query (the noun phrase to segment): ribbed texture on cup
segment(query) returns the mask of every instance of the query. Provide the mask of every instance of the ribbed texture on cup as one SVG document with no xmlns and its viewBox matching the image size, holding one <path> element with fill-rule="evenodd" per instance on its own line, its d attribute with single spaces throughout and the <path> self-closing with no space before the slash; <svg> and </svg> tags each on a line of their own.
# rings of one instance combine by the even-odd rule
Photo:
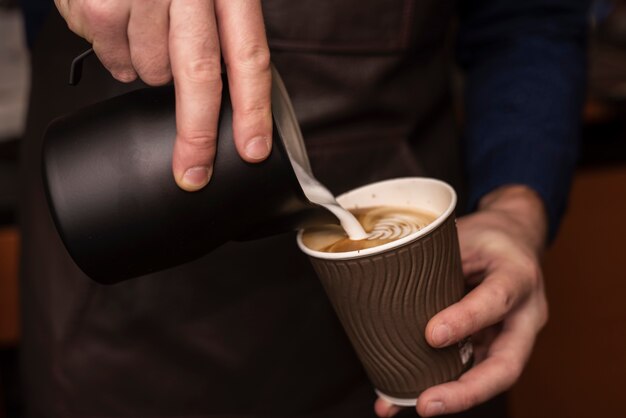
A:
<svg viewBox="0 0 626 418">
<path fill-rule="evenodd" d="M 463 365 L 458 345 L 442 349 L 434 349 L 428 345 L 424 337 L 424 330 L 429 319 L 444 308 L 457 301 L 463 296 L 464 286 L 454 214 L 438 228 L 413 242 L 380 254 L 348 260 L 329 260 L 310 258 L 344 328 L 375 387 L 386 395 L 399 398 L 415 398 L 428 387 L 457 378 L 470 364 Z"/>
</svg>

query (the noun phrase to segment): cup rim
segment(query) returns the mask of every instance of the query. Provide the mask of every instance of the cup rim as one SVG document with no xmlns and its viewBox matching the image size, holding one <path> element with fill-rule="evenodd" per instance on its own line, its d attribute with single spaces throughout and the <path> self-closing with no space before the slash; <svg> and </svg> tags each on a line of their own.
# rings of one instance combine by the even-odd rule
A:
<svg viewBox="0 0 626 418">
<path fill-rule="evenodd" d="M 299 230 L 297 236 L 297 243 L 301 251 L 309 256 L 320 259 L 333 260 L 343 260 L 354 259 L 382 253 L 402 246 L 430 233 L 446 221 L 453 212 L 456 206 L 457 200 L 457 195 L 454 189 L 447 183 L 438 179 L 426 177 L 403 177 L 401 178 L 390 179 L 368 184 L 354 189 L 337 196 L 337 200 L 349 195 L 371 187 L 383 185 L 387 183 L 409 182 L 415 182 L 437 184 L 450 192 L 451 198 L 449 205 L 436 219 L 425 227 L 400 239 L 381 245 L 360 250 L 332 253 L 313 250 L 305 246 L 302 241 L 303 229 Z"/>
</svg>

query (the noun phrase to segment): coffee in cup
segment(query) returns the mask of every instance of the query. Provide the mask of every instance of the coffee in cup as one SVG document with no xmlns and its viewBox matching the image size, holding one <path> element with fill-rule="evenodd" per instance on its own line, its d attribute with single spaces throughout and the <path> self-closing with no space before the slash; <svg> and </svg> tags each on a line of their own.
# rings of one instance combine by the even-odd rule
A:
<svg viewBox="0 0 626 418">
<path fill-rule="evenodd" d="M 367 234 L 366 239 L 352 240 L 340 225 L 327 225 L 308 228 L 304 231 L 302 238 L 303 244 L 309 248 L 317 251 L 335 253 L 363 250 L 392 242 L 405 237 L 418 231 L 425 227 L 435 220 L 437 216 L 427 210 L 413 208 L 389 206 L 374 206 L 376 207 L 357 208 L 349 210 L 359 222 Z"/>
</svg>

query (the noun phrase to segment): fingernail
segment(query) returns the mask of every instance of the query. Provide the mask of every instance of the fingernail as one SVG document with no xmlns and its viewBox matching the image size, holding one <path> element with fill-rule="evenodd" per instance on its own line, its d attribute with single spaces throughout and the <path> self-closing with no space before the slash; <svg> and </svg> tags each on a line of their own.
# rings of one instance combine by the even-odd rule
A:
<svg viewBox="0 0 626 418">
<path fill-rule="evenodd" d="M 269 138 L 265 137 L 256 137 L 248 142 L 245 148 L 245 153 L 248 158 L 256 160 L 260 160 L 265 158 L 268 156 L 270 149 L 270 142 Z"/>
<path fill-rule="evenodd" d="M 429 416 L 434 415 L 438 415 L 444 413 L 445 409 L 443 402 L 439 401 L 431 401 L 429 402 L 428 402 L 425 408 L 425 413 Z"/>
<path fill-rule="evenodd" d="M 435 346 L 443 346 L 447 344 L 451 338 L 451 334 L 450 329 L 447 325 L 438 325 L 433 329 L 432 333 L 431 338 Z"/>
<path fill-rule="evenodd" d="M 203 166 L 197 166 L 188 169 L 185 173 L 182 179 L 182 185 L 186 190 L 191 191 L 195 191 L 200 189 L 206 185 L 209 181 L 212 171 L 209 167 Z"/>
</svg>

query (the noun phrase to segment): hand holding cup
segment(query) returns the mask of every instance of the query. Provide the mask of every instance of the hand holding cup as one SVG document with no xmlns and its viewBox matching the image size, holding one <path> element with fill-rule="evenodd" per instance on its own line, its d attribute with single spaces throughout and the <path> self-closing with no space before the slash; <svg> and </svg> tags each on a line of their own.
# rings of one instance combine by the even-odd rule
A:
<svg viewBox="0 0 626 418">
<path fill-rule="evenodd" d="M 299 232 L 298 245 L 309 257 L 322 282 L 340 320 L 378 394 L 392 404 L 406 406 L 415 405 L 420 394 L 429 387 L 458 378 L 471 364 L 472 352 L 471 343 L 467 340 L 445 348 L 433 348 L 426 341 L 424 331 L 429 320 L 446 307 L 460 300 L 465 292 L 454 214 L 456 195 L 450 186 L 440 181 L 420 178 L 406 178 L 375 183 L 349 192 L 336 199 L 345 208 L 368 213 L 384 206 L 391 232 L 408 219 L 407 212 L 414 214 L 413 219 L 430 215 L 433 219 L 422 224 L 406 225 L 405 232 L 370 247 L 365 239 L 361 247 L 350 251 L 328 252 L 316 230 Z M 380 235 L 372 234 L 370 240 L 380 240 Z"/>
</svg>

